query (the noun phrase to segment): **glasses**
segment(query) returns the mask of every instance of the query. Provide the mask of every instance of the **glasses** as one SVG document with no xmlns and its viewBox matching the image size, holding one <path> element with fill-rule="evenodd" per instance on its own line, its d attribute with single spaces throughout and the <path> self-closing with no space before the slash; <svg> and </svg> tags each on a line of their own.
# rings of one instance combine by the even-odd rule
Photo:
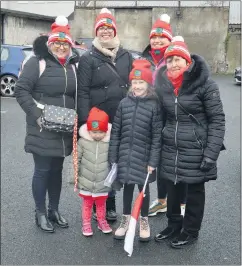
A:
<svg viewBox="0 0 242 266">
<path fill-rule="evenodd" d="M 113 28 L 109 27 L 101 27 L 97 30 L 104 32 L 107 31 L 108 32 L 112 32 L 115 30 Z"/>
<path fill-rule="evenodd" d="M 56 48 L 60 48 L 61 46 L 66 49 L 68 49 L 70 47 L 69 43 L 65 42 L 55 42 L 53 43 Z"/>
</svg>

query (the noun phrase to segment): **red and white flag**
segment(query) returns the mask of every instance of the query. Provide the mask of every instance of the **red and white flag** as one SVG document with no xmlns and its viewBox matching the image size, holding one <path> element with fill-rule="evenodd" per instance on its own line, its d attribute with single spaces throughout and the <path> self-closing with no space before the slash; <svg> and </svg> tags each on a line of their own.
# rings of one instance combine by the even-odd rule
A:
<svg viewBox="0 0 242 266">
<path fill-rule="evenodd" d="M 144 194 L 149 177 L 150 173 L 148 173 L 146 178 L 145 183 L 142 190 L 139 194 L 135 201 L 131 215 L 131 216 L 128 229 L 125 238 L 124 245 L 124 249 L 128 254 L 128 255 L 130 258 L 133 252 L 133 247 L 135 234 L 136 226 L 139 216 L 141 208 L 145 194 Z"/>
</svg>

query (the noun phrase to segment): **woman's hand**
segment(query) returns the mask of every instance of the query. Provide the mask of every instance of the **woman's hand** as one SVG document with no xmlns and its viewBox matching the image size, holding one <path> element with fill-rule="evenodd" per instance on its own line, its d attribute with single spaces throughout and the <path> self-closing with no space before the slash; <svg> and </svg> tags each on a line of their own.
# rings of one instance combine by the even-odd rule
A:
<svg viewBox="0 0 242 266">
<path fill-rule="evenodd" d="M 152 174 L 152 172 L 156 169 L 150 166 L 148 166 L 147 169 L 148 173 L 151 174 Z"/>
<path fill-rule="evenodd" d="M 217 162 L 207 157 L 204 157 L 200 167 L 201 171 L 206 172 L 213 168 L 214 166 L 215 168 L 216 163 Z"/>
</svg>

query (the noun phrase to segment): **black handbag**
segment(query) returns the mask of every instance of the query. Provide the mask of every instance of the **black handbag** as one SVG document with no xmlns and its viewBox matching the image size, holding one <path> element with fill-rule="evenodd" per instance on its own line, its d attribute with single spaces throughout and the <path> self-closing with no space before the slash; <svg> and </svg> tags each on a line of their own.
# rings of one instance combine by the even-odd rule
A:
<svg viewBox="0 0 242 266">
<path fill-rule="evenodd" d="M 77 79 L 75 65 L 74 67 L 72 64 L 76 82 L 75 108 L 76 109 L 72 109 L 58 106 L 43 104 L 42 104 L 38 102 L 34 99 L 35 102 L 38 108 L 42 109 L 41 122 L 41 131 L 43 129 L 54 132 L 71 133 L 73 133 L 75 124 L 77 120 L 76 118 L 77 116 L 77 111 L 76 113 L 77 105 Z"/>
<path fill-rule="evenodd" d="M 190 113 L 177 101 L 178 104 L 185 114 L 187 114 L 187 115 L 191 120 L 193 122 L 198 126 L 203 127 L 201 128 L 205 128 L 203 126 L 194 115 Z M 203 142 L 201 138 L 200 139 L 200 135 L 199 137 L 196 132 L 195 132 L 199 142 L 203 144 Z M 222 144 L 220 151 L 226 150 L 226 148 L 224 144 Z"/>
</svg>

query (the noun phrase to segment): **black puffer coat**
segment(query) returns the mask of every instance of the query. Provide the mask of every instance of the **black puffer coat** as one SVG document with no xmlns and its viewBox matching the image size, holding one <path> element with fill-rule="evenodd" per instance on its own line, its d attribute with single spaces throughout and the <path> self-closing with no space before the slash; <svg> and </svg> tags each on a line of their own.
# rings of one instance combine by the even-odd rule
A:
<svg viewBox="0 0 242 266">
<path fill-rule="evenodd" d="M 26 63 L 16 85 L 15 90 L 16 99 L 26 114 L 27 129 L 25 143 L 25 151 L 29 153 L 34 153 L 42 156 L 63 157 L 70 155 L 72 151 L 72 135 L 47 131 L 43 129 L 40 133 L 40 128 L 37 124 L 36 120 L 41 116 L 41 109 L 37 108 L 33 98 L 41 103 L 75 109 L 76 81 L 75 75 L 71 65 L 79 61 L 79 57 L 77 51 L 73 50 L 73 54 L 70 58 L 65 67 L 65 69 L 53 55 L 49 53 L 46 44 L 43 40 L 47 36 L 42 36 L 35 39 L 33 47 L 35 56 L 31 57 Z M 39 79 L 39 59 L 44 59 L 46 63 L 46 68 Z"/>
<path fill-rule="evenodd" d="M 184 80 L 181 88 L 180 88 L 178 97 L 175 96 L 173 86 L 166 76 L 166 66 L 162 67 L 157 74 L 155 88 L 162 104 L 162 109 L 166 114 L 166 123 L 163 132 L 161 159 L 161 176 L 166 179 L 170 180 L 175 183 L 182 182 L 190 184 L 211 180 L 217 178 L 217 168 L 215 167 L 205 173 L 200 170 L 200 166 L 204 156 L 216 161 L 219 155 L 221 147 L 223 143 L 225 131 L 225 117 L 217 83 L 210 79 L 208 67 L 204 59 L 197 55 L 192 55 L 192 64 L 188 70 L 184 74 Z M 201 123 L 202 127 L 196 125 L 180 107 L 179 103 Z"/>
<path fill-rule="evenodd" d="M 155 96 L 148 96 L 144 98 L 140 98 L 130 95 L 122 100 L 119 106 L 113 123 L 109 151 L 109 163 L 118 162 L 118 175 L 117 180 L 122 183 L 126 183 L 131 184 L 131 183 L 143 185 L 147 174 L 147 166 L 157 167 L 160 159 L 161 139 L 162 123 L 161 119 L 159 102 Z M 149 179 L 149 183 L 155 181 L 156 176 L 154 172 Z"/>
<path fill-rule="evenodd" d="M 129 85 L 129 74 L 132 68 L 132 56 L 128 51 L 120 47 L 117 53 L 114 66 L 110 58 L 106 56 L 93 46 L 90 52 L 88 51 L 81 57 L 78 69 L 78 115 L 80 124 L 85 124 L 89 111 L 94 106 L 105 111 L 109 115 L 110 123 L 112 123 L 119 103 L 124 97 L 126 97 Z M 115 68 L 121 77 L 120 79 L 115 72 Z"/>
</svg>

